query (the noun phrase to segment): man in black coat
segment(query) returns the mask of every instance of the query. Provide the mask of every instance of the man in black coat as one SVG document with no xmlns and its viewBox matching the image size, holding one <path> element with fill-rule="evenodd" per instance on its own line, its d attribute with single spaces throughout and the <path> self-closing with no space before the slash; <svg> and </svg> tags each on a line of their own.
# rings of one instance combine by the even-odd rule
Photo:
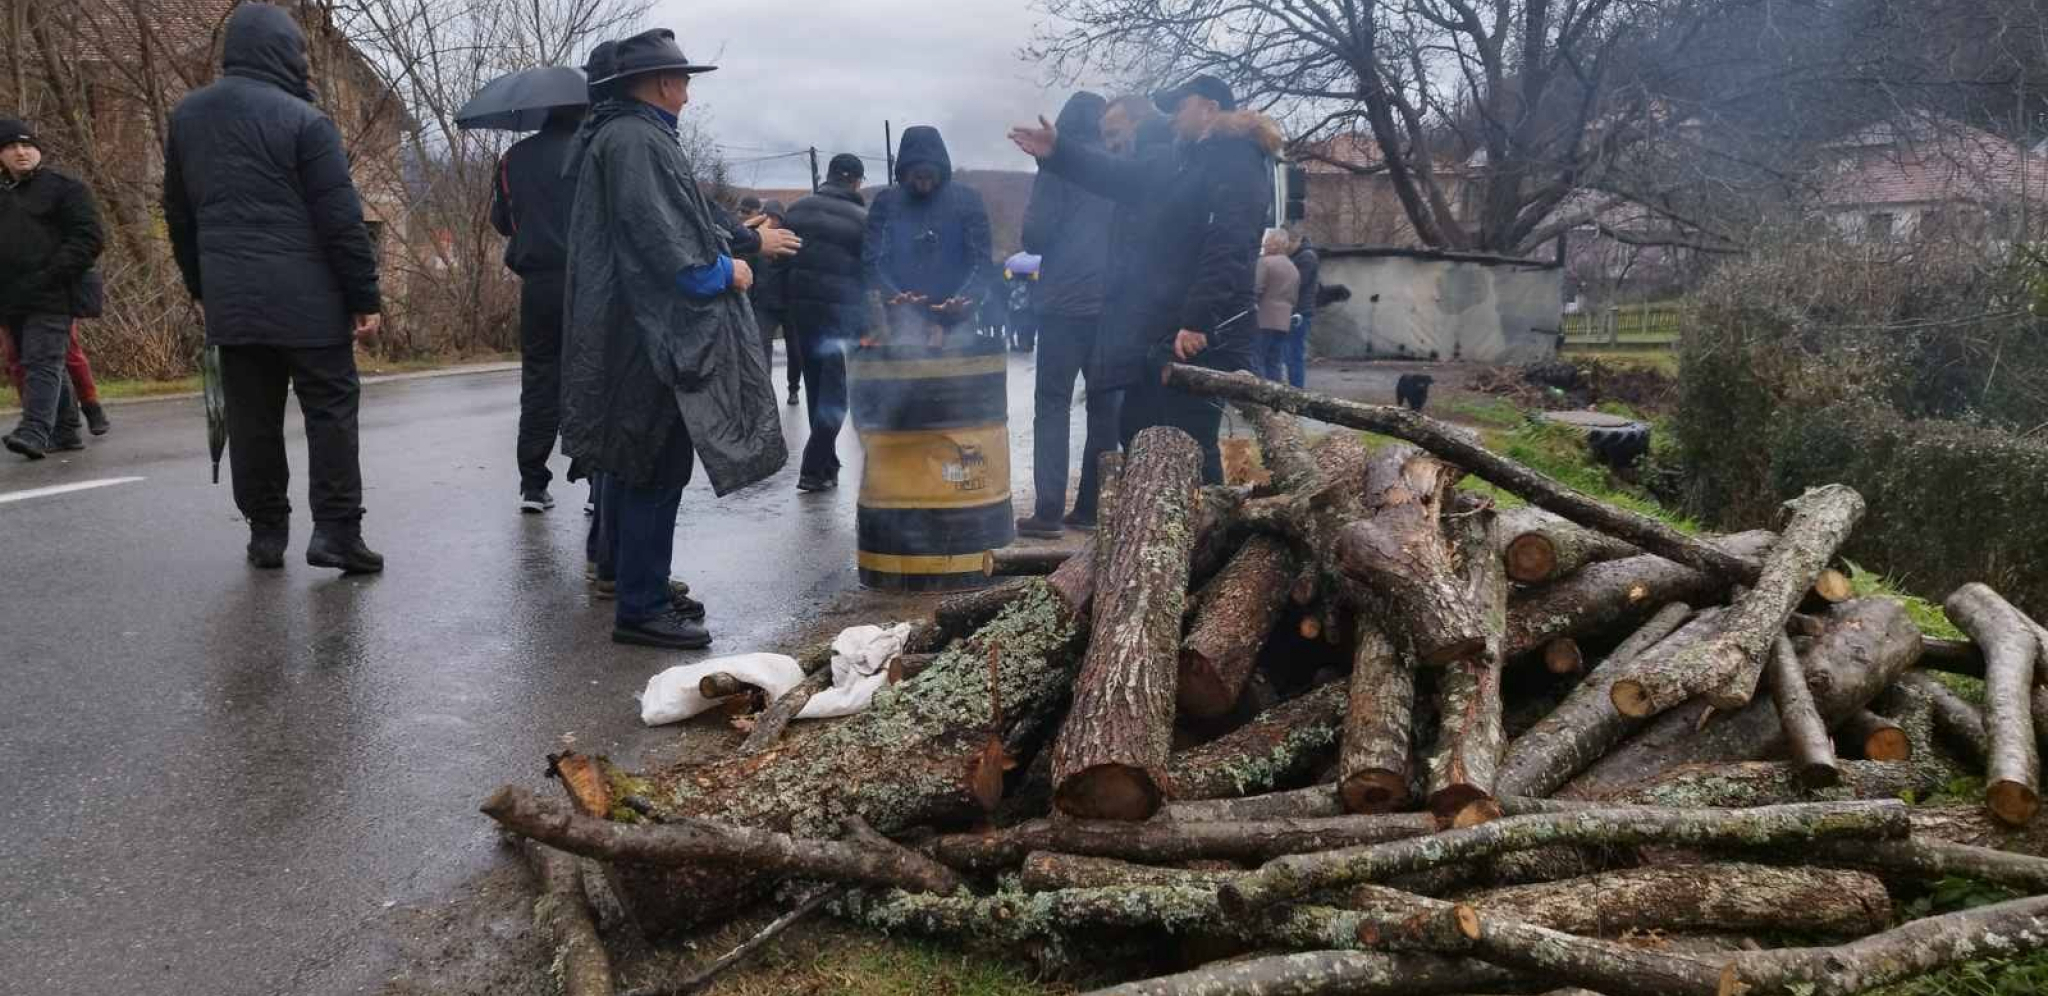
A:
<svg viewBox="0 0 2048 996">
<path fill-rule="evenodd" d="M 90 191 L 76 179 L 44 167 L 40 146 L 27 123 L 0 119 L 0 234 L 0 335 L 8 336 L 16 362 L 22 367 L 22 415 L 18 428 L 0 439 L 6 449 L 34 461 L 50 450 L 83 450 L 78 403 L 65 368 L 75 318 L 97 313 L 97 279 L 91 268 L 104 246 L 102 227 Z"/>
<path fill-rule="evenodd" d="M 1101 149 L 1065 141 L 1051 123 L 1014 129 L 1011 137 L 1021 149 L 1039 159 L 1041 166 L 1103 196 L 1141 207 L 1150 250 L 1132 272 L 1138 298 L 1131 313 L 1151 344 L 1145 373 L 1125 396 L 1122 423 L 1126 443 L 1139 429 L 1162 424 L 1186 430 L 1204 451 L 1204 480 L 1221 483 L 1221 404 L 1162 384 L 1163 365 L 1177 361 L 1223 370 L 1246 369 L 1256 328 L 1253 310 L 1254 268 L 1271 199 L 1271 162 L 1282 142 L 1277 124 L 1255 112 L 1239 110 L 1228 86 L 1213 76 L 1198 76 L 1154 100 L 1172 119 L 1178 148 L 1172 163 L 1156 158 L 1120 159 Z"/>
<path fill-rule="evenodd" d="M 954 181 L 950 156 L 939 130 L 929 126 L 913 126 L 904 131 L 897 156 L 895 184 L 877 195 L 868 216 L 863 258 L 868 290 L 879 292 L 891 311 L 891 320 L 898 333 L 924 330 L 936 344 L 945 333 L 975 313 L 987 269 L 993 265 L 991 223 L 980 193 Z"/>
<path fill-rule="evenodd" d="M 305 553 L 308 564 L 356 573 L 380 572 L 384 559 L 366 546 L 360 532 L 362 488 L 358 458 L 360 389 L 353 342 L 379 331 L 381 307 L 377 260 L 339 129 L 313 104 L 305 37 L 284 8 L 252 2 L 236 9 L 224 30 L 223 78 L 185 97 L 173 112 L 165 155 L 164 212 L 173 250 L 188 291 L 204 308 L 209 344 L 220 347 L 235 499 L 251 530 L 248 559 L 259 568 L 282 568 L 291 512 L 283 421 L 287 385 L 298 395 L 309 449 L 309 496 L 315 528 Z"/>
<path fill-rule="evenodd" d="M 1042 170 L 1037 176 L 1023 222 L 1022 240 L 1025 251 L 1042 257 L 1036 288 L 1039 326 L 1033 425 L 1034 513 L 1016 524 L 1020 535 L 1039 538 L 1059 538 L 1065 525 L 1091 530 L 1095 524 L 1100 455 L 1117 448 L 1119 392 L 1086 380 L 1087 425 L 1078 492 L 1072 512 L 1064 516 L 1069 467 L 1069 439 L 1075 380 L 1082 375 L 1095 348 L 1105 306 L 1105 279 L 1114 204 L 1057 174 Z M 1100 148 L 1102 144 L 1100 122 L 1107 104 L 1099 95 L 1081 91 L 1068 100 L 1055 123 L 1063 141 Z"/>
<path fill-rule="evenodd" d="M 834 488 L 840 466 L 835 447 L 847 413 L 846 353 L 848 345 L 862 334 L 866 320 L 863 247 L 869 217 L 859 188 L 864 177 L 864 164 L 856 155 L 840 154 L 830 160 L 826 180 L 816 193 L 798 200 L 788 211 L 787 221 L 805 246 L 791 262 L 786 275 L 786 326 L 792 363 L 801 363 L 809 389 L 805 399 L 810 429 L 801 464 L 798 487 L 808 493 Z"/>
<path fill-rule="evenodd" d="M 1287 379 L 1291 386 L 1301 388 L 1305 386 L 1307 348 L 1320 290 L 1319 274 L 1320 262 L 1319 255 L 1303 234 L 1297 238 L 1296 245 L 1290 257 L 1300 276 L 1300 287 L 1295 320 L 1287 341 L 1285 356 Z"/>
<path fill-rule="evenodd" d="M 520 509 L 527 513 L 543 513 L 555 505 L 548 488 L 553 476 L 546 464 L 555 446 L 560 424 L 561 346 L 569 216 L 575 188 L 561 173 L 584 112 L 583 106 L 554 108 L 538 133 L 513 145 L 499 161 L 491 209 L 493 229 L 509 239 L 503 262 L 521 278 L 520 326 L 522 379 L 516 457 L 520 478 Z"/>
</svg>

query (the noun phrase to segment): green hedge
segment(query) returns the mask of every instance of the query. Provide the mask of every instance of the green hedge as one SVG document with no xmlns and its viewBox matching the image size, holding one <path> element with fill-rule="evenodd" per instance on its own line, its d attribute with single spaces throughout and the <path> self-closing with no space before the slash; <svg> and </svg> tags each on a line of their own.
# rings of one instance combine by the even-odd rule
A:
<svg viewBox="0 0 2048 996">
<path fill-rule="evenodd" d="M 1794 496 L 1806 487 L 1832 481 L 1851 485 L 1864 495 L 1870 507 L 1846 552 L 1851 559 L 1891 575 L 1905 587 L 1938 598 L 1968 581 L 1986 582 L 2037 616 L 2048 617 L 2048 443 L 2025 440 L 2006 432 L 1951 422 L 1907 421 L 1882 409 L 1850 404 L 1778 421 L 1770 437 L 1771 489 L 1780 497 Z"/>
</svg>

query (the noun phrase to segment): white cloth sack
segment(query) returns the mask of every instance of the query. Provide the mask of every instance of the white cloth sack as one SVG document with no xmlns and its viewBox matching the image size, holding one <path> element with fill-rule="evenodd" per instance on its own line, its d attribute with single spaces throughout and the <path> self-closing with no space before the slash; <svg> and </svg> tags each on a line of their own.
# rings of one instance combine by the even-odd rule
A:
<svg viewBox="0 0 2048 996">
<path fill-rule="evenodd" d="M 796 717 L 800 719 L 832 718 L 854 714 L 867 708 L 875 694 L 886 683 L 886 668 L 889 661 L 902 652 L 913 627 L 908 622 L 885 628 L 872 625 L 856 626 L 843 631 L 832 643 L 832 687 L 813 695 Z"/>
<path fill-rule="evenodd" d="M 640 697 L 642 722 L 649 727 L 685 720 L 710 708 L 712 702 L 701 695 L 699 685 L 702 678 L 712 673 L 727 672 L 747 683 L 762 687 L 772 699 L 787 693 L 803 680 L 804 674 L 794 657 L 771 653 L 754 653 L 717 658 L 695 664 L 672 667 L 652 677 Z"/>
</svg>

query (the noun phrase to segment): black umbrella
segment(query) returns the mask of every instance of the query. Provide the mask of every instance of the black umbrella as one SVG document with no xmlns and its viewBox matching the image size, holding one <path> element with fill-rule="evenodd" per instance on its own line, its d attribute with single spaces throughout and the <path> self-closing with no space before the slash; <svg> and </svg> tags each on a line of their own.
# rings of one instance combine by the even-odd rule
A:
<svg viewBox="0 0 2048 996">
<path fill-rule="evenodd" d="M 204 404 L 208 425 L 209 446 L 212 462 L 212 483 L 218 484 L 221 458 L 227 443 L 226 409 L 227 405 L 218 347 L 208 346 L 203 349 L 201 362 Z"/>
<path fill-rule="evenodd" d="M 550 111 L 562 107 L 582 107 L 589 103 L 586 79 L 580 70 L 560 67 L 541 67 L 512 73 L 490 82 L 457 113 L 455 120 L 460 128 L 514 131 L 537 131 L 542 127 Z"/>
</svg>

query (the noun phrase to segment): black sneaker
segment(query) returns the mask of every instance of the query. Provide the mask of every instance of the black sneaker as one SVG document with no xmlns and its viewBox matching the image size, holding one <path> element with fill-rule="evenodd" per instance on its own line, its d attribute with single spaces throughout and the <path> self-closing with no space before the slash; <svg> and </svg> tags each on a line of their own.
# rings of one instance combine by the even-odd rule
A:
<svg viewBox="0 0 2048 996">
<path fill-rule="evenodd" d="M 265 570 L 281 570 L 285 564 L 285 555 L 289 542 L 289 527 L 264 527 L 252 526 L 246 553 L 248 563 L 254 567 Z"/>
<path fill-rule="evenodd" d="M 317 526 L 306 550 L 306 561 L 310 566 L 340 570 L 345 574 L 359 574 L 380 573 L 384 568 L 384 558 L 368 548 L 361 537 L 359 527 Z"/>
<path fill-rule="evenodd" d="M 1064 528 L 1061 523 L 1034 517 L 1017 520 L 1016 529 L 1018 534 L 1029 538 L 1046 539 L 1058 539 L 1064 535 Z"/>
<path fill-rule="evenodd" d="M 104 436 L 110 431 L 110 423 L 101 405 L 93 403 L 91 404 L 81 404 L 80 408 L 91 434 L 95 436 Z"/>
<path fill-rule="evenodd" d="M 32 461 L 44 459 L 46 453 L 46 449 L 24 438 L 18 433 L 11 433 L 0 437 L 0 446 L 25 458 Z"/>
<path fill-rule="evenodd" d="M 55 438 L 49 448 L 49 452 L 65 452 L 84 451 L 86 447 L 83 437 L 76 434 Z"/>
<path fill-rule="evenodd" d="M 714 642 L 711 634 L 701 623 L 683 618 L 672 612 L 645 621 L 634 623 L 615 623 L 612 639 L 614 643 L 672 650 L 700 650 L 708 647 Z"/>
<path fill-rule="evenodd" d="M 836 488 L 836 477 L 819 477 L 807 475 L 801 475 L 797 483 L 797 489 L 803 492 L 812 493 L 829 491 Z"/>
<path fill-rule="evenodd" d="M 795 388 L 791 388 L 788 393 L 787 400 L 787 405 L 793 407 L 799 405 L 799 389 Z"/>
<path fill-rule="evenodd" d="M 555 501 L 545 488 L 523 490 L 520 505 L 521 513 L 532 514 L 539 514 L 551 509 L 555 506 Z"/>
<path fill-rule="evenodd" d="M 1085 514 L 1077 510 L 1068 514 L 1061 522 L 1068 528 L 1083 532 L 1093 532 L 1097 527 L 1097 522 L 1094 514 Z"/>
<path fill-rule="evenodd" d="M 672 581 L 670 591 L 670 603 L 677 616 L 683 619 L 701 623 L 706 617 L 706 606 L 687 595 L 687 586 L 682 590 L 677 590 Z"/>
</svg>

